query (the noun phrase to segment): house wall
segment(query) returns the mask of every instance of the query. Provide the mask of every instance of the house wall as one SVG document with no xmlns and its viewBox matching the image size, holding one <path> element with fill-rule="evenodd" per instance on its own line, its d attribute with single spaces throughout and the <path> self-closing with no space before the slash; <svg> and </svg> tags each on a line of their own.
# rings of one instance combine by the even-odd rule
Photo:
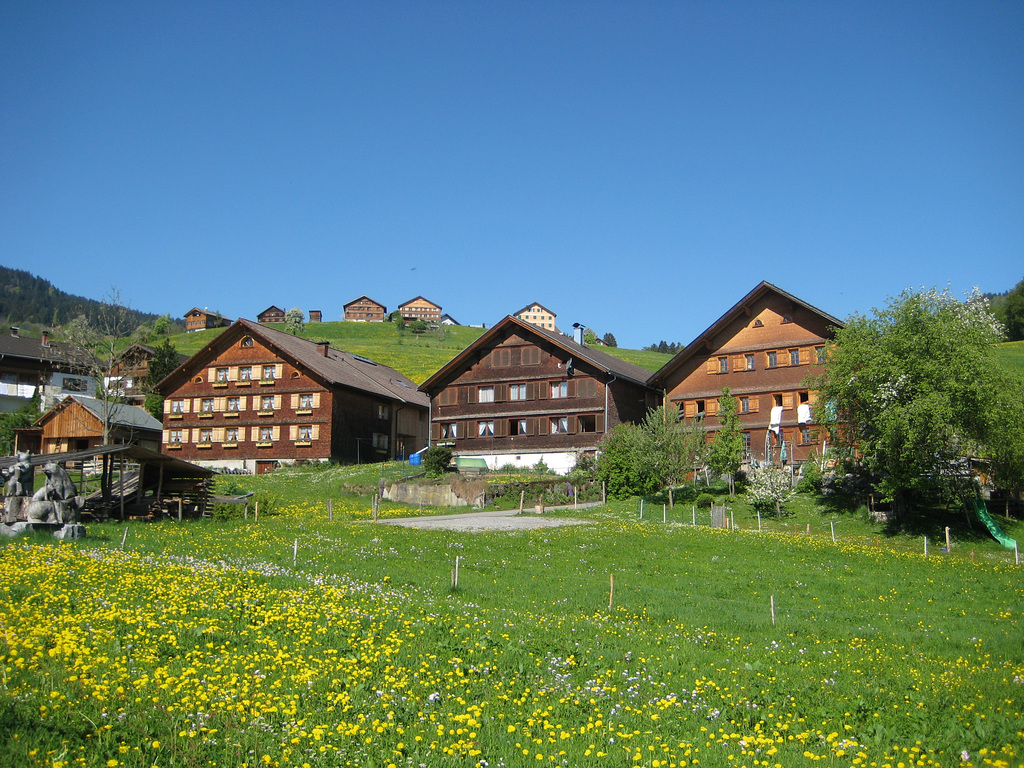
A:
<svg viewBox="0 0 1024 768">
<path fill-rule="evenodd" d="M 360 299 L 345 306 L 344 320 L 348 321 L 371 322 L 383 322 L 386 317 L 386 307 L 370 299 Z"/>
<path fill-rule="evenodd" d="M 547 311 L 541 305 L 535 304 L 514 316 L 519 319 L 549 330 L 555 330 L 555 326 L 556 316 L 552 313 Z"/>
<path fill-rule="evenodd" d="M 620 380 L 613 381 L 603 371 L 591 370 L 585 361 L 576 361 L 573 375 L 567 374 L 568 353 L 543 339 L 513 333 L 498 345 L 481 351 L 462 373 L 438 392 L 432 392 L 431 443 L 450 446 L 460 456 L 483 456 L 496 467 L 505 464 L 532 465 L 543 455 L 546 463 L 573 466 L 577 454 L 595 451 L 606 431 L 623 420 L 642 418 L 649 404 L 646 387 Z M 493 390 L 493 402 L 487 402 L 488 392 Z"/>
<path fill-rule="evenodd" d="M 441 307 L 425 299 L 414 299 L 407 303 L 400 306 L 399 309 L 404 319 L 409 320 L 423 320 L 427 322 L 440 322 L 441 312 Z"/>
<path fill-rule="evenodd" d="M 712 434 L 719 426 L 717 399 L 725 386 L 741 404 L 740 422 L 749 442 L 751 459 L 780 458 L 777 438 L 771 440 L 772 449 L 766 453 L 765 442 L 773 406 L 782 405 L 781 429 L 789 461 L 799 463 L 822 451 L 824 436 L 815 424 L 799 424 L 800 403 L 805 403 L 813 415 L 816 396 L 806 379 L 823 373 L 819 360 L 831 334 L 822 316 L 775 294 L 769 294 L 712 338 L 708 349 L 692 356 L 666 379 L 669 401 L 678 406 L 686 417 L 704 416 L 706 425 Z M 770 353 L 774 353 L 775 365 L 771 365 Z"/>
<path fill-rule="evenodd" d="M 333 392 L 280 358 L 255 338 L 250 346 L 234 343 L 201 369 L 191 371 L 191 378 L 165 397 L 163 423 L 163 451 L 195 463 L 231 467 L 240 466 L 242 462 L 267 461 L 325 460 L 331 457 L 333 440 L 331 415 L 335 409 Z M 263 379 L 263 366 L 274 366 L 273 379 Z M 303 439 L 298 427 L 311 427 L 312 439 Z M 308 408 L 302 401 L 301 395 L 312 396 L 313 406 Z M 239 411 L 231 410 L 230 398 L 239 398 Z M 229 440 L 231 429 L 238 429 L 237 442 Z M 274 398 L 270 408 L 263 408 L 265 396 Z M 203 411 L 204 400 L 212 400 L 212 410 Z M 244 368 L 251 368 L 252 379 L 244 379 Z M 211 430 L 210 440 L 203 440 L 203 430 Z M 270 428 L 270 439 L 263 439 L 264 428 Z"/>
</svg>

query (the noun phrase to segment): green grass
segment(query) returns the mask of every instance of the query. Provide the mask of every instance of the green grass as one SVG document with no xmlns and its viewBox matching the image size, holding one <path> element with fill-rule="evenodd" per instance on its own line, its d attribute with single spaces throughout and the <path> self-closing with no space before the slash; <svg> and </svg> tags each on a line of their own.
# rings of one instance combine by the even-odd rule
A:
<svg viewBox="0 0 1024 768">
<path fill-rule="evenodd" d="M 1002 343 L 997 351 L 997 359 L 1008 369 L 1016 372 L 1021 375 L 1024 375 L 1024 341 Z"/>
<path fill-rule="evenodd" d="M 1 749 L 13 766 L 359 765 L 363 766 L 695 766 L 1018 766 L 1024 759 L 1024 572 L 998 544 L 956 530 L 954 551 L 925 558 L 916 537 L 893 536 L 861 515 L 812 496 L 797 497 L 783 520 L 758 520 L 741 499 L 725 500 L 740 530 L 713 530 L 684 502 L 663 514 L 658 500 L 625 500 L 577 513 L 592 524 L 509 533 L 414 530 L 371 522 L 369 500 L 345 492 L 346 484 L 404 471 L 398 464 L 363 468 L 298 468 L 257 477 L 222 478 L 279 499 L 274 512 L 244 519 L 89 525 L 89 539 L 60 545 L 45 537 L 0 542 Z M 1019 523 L 1006 524 L 1011 536 L 1024 534 Z"/>
</svg>

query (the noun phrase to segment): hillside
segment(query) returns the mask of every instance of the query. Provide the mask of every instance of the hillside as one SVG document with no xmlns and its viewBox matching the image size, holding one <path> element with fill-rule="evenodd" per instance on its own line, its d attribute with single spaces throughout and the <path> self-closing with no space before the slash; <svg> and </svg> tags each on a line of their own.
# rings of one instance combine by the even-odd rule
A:
<svg viewBox="0 0 1024 768">
<path fill-rule="evenodd" d="M 1024 377 L 1024 341 L 1016 341 L 1002 344 L 997 351 L 997 357 L 1005 367 L 1018 373 Z"/>
<path fill-rule="evenodd" d="M 417 335 L 408 331 L 398 332 L 392 323 L 368 323 L 338 321 L 312 324 L 307 324 L 302 336 L 314 340 L 328 341 L 333 347 L 366 357 L 394 368 L 418 383 L 422 382 L 483 334 L 485 329 L 459 326 L 449 326 L 440 331 Z M 604 347 L 600 350 L 653 372 L 662 366 L 671 356 L 648 351 Z M 180 353 L 192 355 L 218 335 L 221 328 L 189 334 L 180 334 L 170 338 Z"/>
<path fill-rule="evenodd" d="M 26 327 L 36 326 L 50 328 L 65 323 L 82 314 L 95 322 L 103 302 L 67 293 L 54 287 L 49 281 L 31 274 L 27 271 L 0 266 L 0 317 L 6 325 L 16 325 Z M 159 315 L 130 310 L 131 330 L 139 325 L 156 320 Z"/>
</svg>

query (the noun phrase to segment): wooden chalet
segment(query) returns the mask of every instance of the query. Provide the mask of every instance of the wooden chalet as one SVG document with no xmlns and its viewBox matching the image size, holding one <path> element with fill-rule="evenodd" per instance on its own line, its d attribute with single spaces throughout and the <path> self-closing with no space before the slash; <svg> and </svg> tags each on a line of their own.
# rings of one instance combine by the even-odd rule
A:
<svg viewBox="0 0 1024 768">
<path fill-rule="evenodd" d="M 52 406 L 68 394 L 87 394 L 95 391 L 97 382 L 77 365 L 73 352 L 65 345 L 51 341 L 49 332 L 44 331 L 39 339 L 21 336 L 18 328 L 12 327 L 10 335 L 0 336 L 0 411 L 14 411 L 26 405 L 38 392 L 40 396 L 40 411 Z"/>
<path fill-rule="evenodd" d="M 827 344 L 834 336 L 835 329 L 842 327 L 841 321 L 767 282 L 763 281 L 648 379 L 649 386 L 667 393 L 668 400 L 676 405 L 685 417 L 703 417 L 712 437 L 718 425 L 718 399 L 726 386 L 738 402 L 748 461 L 797 464 L 822 451 L 826 437 L 815 423 L 816 392 L 808 384 L 809 377 L 820 374 Z"/>
<path fill-rule="evenodd" d="M 50 454 L 93 449 L 106 444 L 131 444 L 159 452 L 162 434 L 162 424 L 144 409 L 137 406 L 80 395 L 69 395 L 37 419 L 32 428 L 16 430 L 17 450 L 29 450 L 35 453 Z M 104 439 L 104 423 L 108 424 L 106 441 Z"/>
<path fill-rule="evenodd" d="M 360 322 L 384 322 L 387 316 L 387 310 L 385 306 L 367 296 L 363 295 L 351 301 L 344 305 L 344 320 Z"/>
<path fill-rule="evenodd" d="M 442 307 L 428 300 L 421 296 L 418 296 L 399 305 L 398 310 L 405 321 L 411 321 L 422 320 L 430 324 L 440 324 L 442 312 Z"/>
<path fill-rule="evenodd" d="M 318 323 L 322 322 L 322 310 L 310 310 L 308 314 L 309 314 L 308 323 Z"/>
<path fill-rule="evenodd" d="M 146 399 L 145 384 L 149 375 L 149 364 L 156 353 L 155 348 L 141 344 L 133 344 L 120 353 L 104 382 L 107 392 L 134 405 L 142 405 Z M 188 359 L 188 355 L 178 353 L 178 364 Z"/>
<path fill-rule="evenodd" d="M 284 310 L 276 306 L 272 305 L 257 315 L 257 322 L 261 324 L 276 323 L 284 323 L 286 318 L 286 314 Z"/>
<path fill-rule="evenodd" d="M 535 302 L 517 311 L 513 316 L 519 319 L 549 330 L 553 331 L 557 330 L 556 325 L 556 317 L 555 313 L 536 302 Z"/>
<path fill-rule="evenodd" d="M 420 386 L 430 397 L 431 444 L 450 446 L 457 456 L 482 458 L 491 470 L 507 465 L 526 467 L 543 460 L 553 470 L 564 473 L 572 469 L 580 455 L 596 452 L 600 442 L 615 424 L 640 420 L 658 401 L 658 393 L 646 385 L 649 371 L 573 341 L 567 337 L 508 315 Z"/>
<path fill-rule="evenodd" d="M 194 308 L 184 315 L 186 332 L 193 332 L 217 328 L 226 327 L 231 324 L 231 320 L 215 312 L 211 312 L 205 309 Z"/>
<path fill-rule="evenodd" d="M 404 457 L 426 446 L 428 431 L 428 400 L 408 378 L 393 369 L 361 357 L 241 318 L 161 382 L 158 389 L 165 397 L 163 424 L 163 451 L 205 466 L 263 472 L 285 463 L 332 460 L 355 463 Z"/>
</svg>

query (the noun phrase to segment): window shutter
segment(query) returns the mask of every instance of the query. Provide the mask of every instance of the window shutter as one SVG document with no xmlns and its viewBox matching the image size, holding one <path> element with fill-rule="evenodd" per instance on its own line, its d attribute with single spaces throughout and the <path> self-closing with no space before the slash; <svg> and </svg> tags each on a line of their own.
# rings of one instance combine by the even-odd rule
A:
<svg viewBox="0 0 1024 768">
<path fill-rule="evenodd" d="M 502 402 L 508 400 L 508 385 L 503 383 L 494 385 L 494 396 L 495 402 Z"/>
<path fill-rule="evenodd" d="M 741 371 L 746 370 L 746 366 L 745 357 L 742 355 L 733 356 L 733 371 Z"/>
<path fill-rule="evenodd" d="M 272 426 L 272 435 L 274 440 L 279 440 L 281 432 L 280 431 L 280 426 Z"/>
<path fill-rule="evenodd" d="M 526 435 L 531 436 L 535 435 L 535 421 L 534 417 L 525 419 L 526 423 Z"/>
<path fill-rule="evenodd" d="M 214 398 L 214 412 L 222 412 L 226 410 L 226 398 L 222 397 Z"/>
<path fill-rule="evenodd" d="M 707 362 L 707 374 L 716 374 L 718 371 L 718 363 L 717 358 L 709 358 Z"/>
<path fill-rule="evenodd" d="M 320 405 L 320 393 L 313 393 L 313 402 L 314 408 L 318 408 Z"/>
<path fill-rule="evenodd" d="M 225 431 L 223 427 L 215 427 L 212 434 L 213 442 L 224 442 L 224 431 Z"/>
<path fill-rule="evenodd" d="M 255 442 L 259 441 L 260 432 L 258 427 L 254 426 L 250 428 L 250 437 L 251 441 Z"/>
<path fill-rule="evenodd" d="M 543 381 L 537 383 L 537 400 L 543 400 L 548 399 L 550 395 L 550 382 Z"/>
<path fill-rule="evenodd" d="M 494 423 L 494 432 L 496 437 L 503 437 L 508 435 L 508 419 L 497 419 Z"/>
<path fill-rule="evenodd" d="M 577 383 L 575 379 L 569 379 L 567 387 L 567 396 L 571 398 L 577 396 Z"/>
<path fill-rule="evenodd" d="M 191 430 L 192 434 L 191 442 L 197 443 L 200 442 L 200 429 L 196 428 Z"/>
<path fill-rule="evenodd" d="M 464 422 L 463 421 L 465 434 L 462 436 L 468 439 L 475 439 L 478 435 L 478 423 L 474 421 L 468 421 Z"/>
<path fill-rule="evenodd" d="M 720 405 L 718 399 L 712 399 L 707 401 L 706 406 L 708 415 L 717 415 L 720 410 Z"/>
<path fill-rule="evenodd" d="M 606 431 L 605 417 L 606 416 L 602 413 L 596 415 L 595 422 L 595 428 L 597 432 L 602 433 Z"/>
<path fill-rule="evenodd" d="M 216 382 L 216 368 L 210 367 L 208 370 L 208 382 Z"/>
<path fill-rule="evenodd" d="M 477 395 L 477 388 L 473 386 L 463 388 L 466 394 L 466 402 L 469 404 L 474 404 L 478 402 Z"/>
<path fill-rule="evenodd" d="M 289 431 L 289 440 L 294 441 L 297 439 L 298 433 L 298 425 L 291 425 L 288 427 Z"/>
<path fill-rule="evenodd" d="M 166 398 L 163 403 L 163 413 L 168 415 L 171 411 L 171 398 Z"/>
<path fill-rule="evenodd" d="M 794 399 L 792 393 L 787 393 L 782 395 L 782 405 L 785 410 L 789 410 L 793 408 L 794 404 Z"/>
<path fill-rule="evenodd" d="M 806 365 L 812 363 L 812 356 L 813 350 L 810 348 L 801 348 L 799 351 L 801 365 Z"/>
<path fill-rule="evenodd" d="M 170 430 L 162 430 L 162 441 L 164 444 L 168 444 L 170 442 L 169 435 Z"/>
<path fill-rule="evenodd" d="M 696 402 L 692 401 L 687 401 L 684 406 L 684 416 L 688 418 L 696 417 L 697 413 L 697 407 Z"/>
<path fill-rule="evenodd" d="M 440 424 L 436 422 L 431 424 L 430 431 L 430 438 L 432 442 L 437 442 L 440 438 Z"/>
<path fill-rule="evenodd" d="M 526 385 L 526 400 L 532 400 L 537 399 L 537 385 L 533 382 L 528 382 Z"/>
<path fill-rule="evenodd" d="M 578 426 L 578 418 L 575 416 L 569 416 L 567 420 L 567 426 L 569 434 L 574 434 L 579 431 Z"/>
<path fill-rule="evenodd" d="M 298 408 L 299 404 L 299 394 L 295 393 L 290 395 L 290 407 L 294 410 Z"/>
<path fill-rule="evenodd" d="M 313 440 L 319 439 L 319 424 L 314 424 L 311 431 Z"/>
<path fill-rule="evenodd" d="M 753 395 L 749 397 L 749 413 L 757 413 L 759 410 L 759 403 L 760 399 L 758 395 Z"/>
<path fill-rule="evenodd" d="M 238 381 L 238 369 L 235 365 L 228 368 L 228 381 Z"/>
<path fill-rule="evenodd" d="M 274 409 L 279 411 L 282 407 L 283 401 L 283 395 L 274 395 Z"/>
</svg>

